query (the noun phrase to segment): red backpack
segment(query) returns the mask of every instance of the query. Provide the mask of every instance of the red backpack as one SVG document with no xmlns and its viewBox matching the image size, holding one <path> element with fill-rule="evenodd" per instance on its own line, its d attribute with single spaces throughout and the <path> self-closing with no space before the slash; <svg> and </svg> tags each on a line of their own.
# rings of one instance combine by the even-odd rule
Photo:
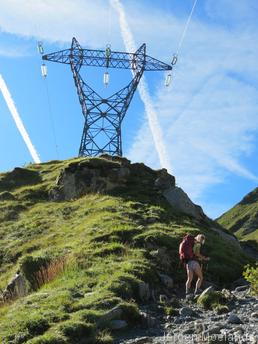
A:
<svg viewBox="0 0 258 344">
<path fill-rule="evenodd" d="M 194 236 L 193 236 L 189 234 L 185 236 L 180 244 L 179 249 L 179 253 L 180 261 L 184 263 L 186 263 L 190 260 L 194 258 L 193 248 L 195 240 Z"/>
</svg>

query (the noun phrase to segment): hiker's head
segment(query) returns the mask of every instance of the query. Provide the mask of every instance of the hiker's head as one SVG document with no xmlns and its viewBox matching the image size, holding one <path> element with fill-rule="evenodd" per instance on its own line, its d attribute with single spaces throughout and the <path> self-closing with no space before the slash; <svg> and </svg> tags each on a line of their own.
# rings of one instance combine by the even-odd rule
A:
<svg viewBox="0 0 258 344">
<path fill-rule="evenodd" d="M 205 242 L 205 236 L 202 234 L 198 234 L 195 238 L 195 240 L 203 245 Z"/>
</svg>

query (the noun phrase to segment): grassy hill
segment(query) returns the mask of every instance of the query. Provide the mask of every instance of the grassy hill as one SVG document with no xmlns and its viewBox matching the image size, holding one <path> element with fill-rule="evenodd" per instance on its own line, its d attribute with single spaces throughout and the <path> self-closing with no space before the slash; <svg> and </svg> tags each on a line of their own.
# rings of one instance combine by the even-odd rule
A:
<svg viewBox="0 0 258 344">
<path fill-rule="evenodd" d="M 258 188 L 256 188 L 244 197 L 240 202 L 227 212 L 217 219 L 218 223 L 228 230 L 236 235 L 240 240 L 252 243 L 258 248 Z"/>
<path fill-rule="evenodd" d="M 175 287 L 183 287 L 184 279 L 184 270 L 179 266 L 178 255 L 178 245 L 185 233 L 198 234 L 201 230 L 207 237 L 207 250 L 212 258 L 206 275 L 209 280 L 222 284 L 227 284 L 240 276 L 247 258 L 241 251 L 210 229 L 214 224 L 208 220 L 200 220 L 180 213 L 170 206 L 154 184 L 157 173 L 142 164 L 130 164 L 130 178 L 125 179 L 121 186 L 106 192 L 88 192 L 77 197 L 67 199 L 53 200 L 53 190 L 63 191 L 58 182 L 66 170 L 72 171 L 81 164 L 87 165 L 90 171 L 93 166 L 101 175 L 111 168 L 114 174 L 121 166 L 121 161 L 112 162 L 102 158 L 84 159 L 86 158 L 29 165 L 23 169 L 17 168 L 8 173 L 0 174 L 0 288 L 4 289 L 18 268 L 26 279 L 28 295 L 11 301 L 2 303 L 0 309 L 0 342 L 12 344 L 25 343 L 31 344 L 58 343 L 111 343 L 115 333 L 110 332 L 108 323 L 101 323 L 102 316 L 118 304 L 123 310 L 122 318 L 132 325 L 139 319 L 138 305 L 142 302 L 139 295 L 139 286 L 144 280 L 157 295 L 162 289 L 159 273 L 165 273 L 174 279 Z M 170 263 L 162 264 L 157 253 L 158 249 L 165 250 Z"/>
</svg>

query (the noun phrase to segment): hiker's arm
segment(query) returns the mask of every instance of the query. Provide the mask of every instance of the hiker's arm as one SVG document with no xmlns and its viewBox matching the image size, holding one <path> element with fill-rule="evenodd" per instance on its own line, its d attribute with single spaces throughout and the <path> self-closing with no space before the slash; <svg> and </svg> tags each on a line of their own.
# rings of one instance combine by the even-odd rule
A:
<svg viewBox="0 0 258 344">
<path fill-rule="evenodd" d="M 199 253 L 200 254 L 195 254 L 196 257 L 201 260 L 208 260 L 211 258 L 202 255 Z"/>
<path fill-rule="evenodd" d="M 196 258 L 198 258 L 200 260 L 208 260 L 211 258 L 202 255 L 200 252 L 200 245 L 196 244 L 198 245 L 194 245 L 193 251 Z"/>
</svg>

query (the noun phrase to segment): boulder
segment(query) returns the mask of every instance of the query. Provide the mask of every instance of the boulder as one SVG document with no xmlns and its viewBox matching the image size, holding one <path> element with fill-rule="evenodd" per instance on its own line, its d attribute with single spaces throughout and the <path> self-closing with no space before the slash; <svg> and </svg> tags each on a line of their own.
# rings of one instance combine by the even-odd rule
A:
<svg viewBox="0 0 258 344">
<path fill-rule="evenodd" d="M 155 326 L 157 321 L 156 318 L 153 317 L 147 313 L 142 311 L 140 311 L 141 320 L 144 327 L 145 326 L 149 328 L 153 327 Z"/>
<path fill-rule="evenodd" d="M 250 286 L 248 285 L 243 285 L 245 286 L 240 286 L 235 288 L 235 292 L 240 292 L 249 290 Z"/>
<path fill-rule="evenodd" d="M 242 324 L 242 322 L 240 318 L 235 314 L 233 313 L 231 313 L 228 318 L 227 321 L 228 323 L 233 324 Z"/>
<path fill-rule="evenodd" d="M 199 316 L 197 314 L 192 308 L 188 307 L 184 307 L 179 310 L 179 314 L 184 317 L 195 317 Z"/>
<path fill-rule="evenodd" d="M 240 278 L 234 281 L 231 285 L 231 289 L 235 289 L 240 286 L 244 286 L 249 285 L 249 282 L 247 281 L 242 277 L 240 277 Z"/>
<path fill-rule="evenodd" d="M 178 211 L 184 213 L 193 217 L 197 218 L 198 220 L 205 219 L 206 217 L 201 207 L 193 203 L 188 196 L 181 188 L 177 187 L 171 187 L 163 191 L 163 194 L 165 198 L 166 198 L 170 205 Z"/>
<path fill-rule="evenodd" d="M 159 272 L 158 276 L 159 275 L 160 280 L 165 287 L 169 289 L 172 289 L 174 285 L 174 282 L 172 278 L 165 274 L 160 274 Z"/>
<path fill-rule="evenodd" d="M 110 320 L 109 327 L 112 330 L 121 330 L 127 327 L 128 325 L 126 321 L 124 320 L 112 320 L 111 322 Z"/>
<path fill-rule="evenodd" d="M 138 291 L 140 300 L 144 302 L 149 300 L 149 299 L 151 295 L 150 288 L 149 289 L 149 284 L 144 282 L 145 281 L 140 281 L 138 285 Z"/>
<path fill-rule="evenodd" d="M 155 185 L 159 190 L 164 191 L 169 189 L 175 187 L 175 177 L 169 174 L 166 169 L 162 169 L 158 171 L 158 177 L 155 181 Z"/>
<path fill-rule="evenodd" d="M 219 234 L 220 237 L 227 241 L 231 244 L 233 245 L 239 249 L 241 249 L 240 243 L 238 241 L 233 235 L 226 233 L 218 226 L 211 226 L 210 229 L 218 234 Z"/>
<path fill-rule="evenodd" d="M 117 306 L 107 312 L 98 319 L 97 323 L 97 327 L 102 327 L 109 323 L 113 320 L 116 320 L 121 318 L 123 313 L 123 311 L 121 307 Z"/>
<path fill-rule="evenodd" d="M 169 253 L 169 252 L 166 247 L 161 247 L 154 251 L 154 250 L 150 252 L 151 256 L 157 260 L 157 265 L 161 267 L 162 267 L 162 271 L 170 272 L 173 265 L 173 260 Z"/>
<path fill-rule="evenodd" d="M 16 298 L 25 296 L 27 294 L 26 281 L 23 275 L 18 271 L 16 274 L 8 284 L 6 288 L 3 292 L 3 297 L 4 301 L 11 300 Z"/>
</svg>

